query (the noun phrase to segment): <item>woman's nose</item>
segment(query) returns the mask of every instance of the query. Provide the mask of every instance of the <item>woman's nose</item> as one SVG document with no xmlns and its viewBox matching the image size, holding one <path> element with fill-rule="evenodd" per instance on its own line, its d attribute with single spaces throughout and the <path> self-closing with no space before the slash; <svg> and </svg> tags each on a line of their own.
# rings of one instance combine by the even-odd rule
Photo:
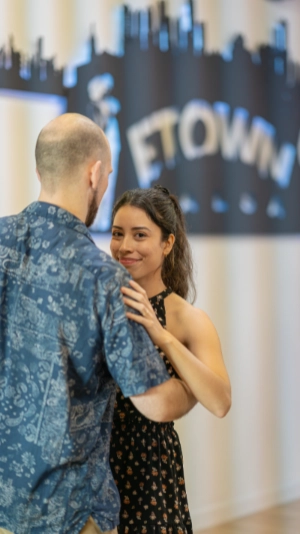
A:
<svg viewBox="0 0 300 534">
<path fill-rule="evenodd" d="M 133 247 L 132 240 L 130 236 L 124 236 L 120 245 L 120 250 L 125 251 L 131 251 Z"/>
</svg>

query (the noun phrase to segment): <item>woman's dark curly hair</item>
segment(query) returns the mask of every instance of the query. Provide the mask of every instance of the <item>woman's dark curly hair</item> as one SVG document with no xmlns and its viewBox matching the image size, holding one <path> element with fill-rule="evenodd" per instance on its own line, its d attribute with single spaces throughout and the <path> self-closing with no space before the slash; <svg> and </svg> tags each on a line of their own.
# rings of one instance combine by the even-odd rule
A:
<svg viewBox="0 0 300 534">
<path fill-rule="evenodd" d="M 196 293 L 193 277 L 193 267 L 191 249 L 187 237 L 184 215 L 179 204 L 177 197 L 169 192 L 168 189 L 156 184 L 154 187 L 147 189 L 137 189 L 129 190 L 122 194 L 117 200 L 114 206 L 112 214 L 112 221 L 120 208 L 127 205 L 131 205 L 144 211 L 155 224 L 161 229 L 163 241 L 167 240 L 170 234 L 175 235 L 175 241 L 172 249 L 168 256 L 165 257 L 162 268 L 162 279 L 164 284 L 184 299 L 188 297 L 194 302 Z"/>
</svg>

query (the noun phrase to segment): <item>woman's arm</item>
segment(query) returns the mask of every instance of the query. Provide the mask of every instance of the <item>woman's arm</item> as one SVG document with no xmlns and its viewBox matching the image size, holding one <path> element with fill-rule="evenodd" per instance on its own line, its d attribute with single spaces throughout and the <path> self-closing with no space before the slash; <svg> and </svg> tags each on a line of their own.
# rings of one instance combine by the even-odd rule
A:
<svg viewBox="0 0 300 534">
<path fill-rule="evenodd" d="M 122 287 L 125 304 L 140 312 L 140 315 L 128 312 L 127 317 L 143 325 L 154 343 L 161 348 L 178 374 L 188 387 L 196 399 L 211 412 L 218 417 L 224 417 L 231 407 L 231 390 L 230 383 L 223 359 L 219 339 L 215 327 L 209 318 L 204 312 L 189 305 L 184 306 L 178 325 L 173 324 L 173 331 L 184 332 L 185 344 L 181 343 L 171 332 L 164 329 L 158 321 L 145 292 L 136 282 L 130 281 L 131 288 Z"/>
<path fill-rule="evenodd" d="M 182 380 L 176 378 L 172 378 L 165 382 L 148 390 L 144 393 L 130 397 L 131 401 L 142 414 L 153 421 L 162 422 L 172 421 L 180 418 L 190 411 L 196 403 L 196 400 Z"/>
</svg>

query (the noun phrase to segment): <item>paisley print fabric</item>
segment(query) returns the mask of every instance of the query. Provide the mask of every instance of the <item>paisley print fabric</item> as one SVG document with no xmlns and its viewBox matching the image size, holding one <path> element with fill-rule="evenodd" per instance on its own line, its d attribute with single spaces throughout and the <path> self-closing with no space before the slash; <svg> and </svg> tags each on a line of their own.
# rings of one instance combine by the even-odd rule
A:
<svg viewBox="0 0 300 534">
<path fill-rule="evenodd" d="M 18 534 L 77 534 L 91 515 L 103 531 L 114 529 L 119 519 L 119 498 L 109 467 L 109 444 L 116 383 L 118 383 L 125 397 L 139 393 L 168 379 L 168 375 L 157 352 L 144 329 L 126 318 L 120 287 L 128 283 L 129 277 L 125 269 L 96 247 L 85 225 L 70 213 L 51 204 L 34 202 L 19 215 L 0 219 L 0 509 L 0 526 Z"/>
<path fill-rule="evenodd" d="M 142 416 L 135 408 L 130 399 L 126 399 L 119 388 L 116 399 L 111 442 L 110 460 L 114 478 L 120 493 L 121 503 L 120 525 L 118 530 L 120 534 L 129 534 L 133 533 L 146 534 L 192 534 L 192 525 L 187 500 L 184 477 L 182 453 L 179 438 L 173 423 L 155 423 Z M 150 300 L 160 322 L 165 326 L 166 322 L 164 298 L 172 292 L 168 289 Z M 170 376 L 178 376 L 161 350 L 161 355 Z"/>
</svg>

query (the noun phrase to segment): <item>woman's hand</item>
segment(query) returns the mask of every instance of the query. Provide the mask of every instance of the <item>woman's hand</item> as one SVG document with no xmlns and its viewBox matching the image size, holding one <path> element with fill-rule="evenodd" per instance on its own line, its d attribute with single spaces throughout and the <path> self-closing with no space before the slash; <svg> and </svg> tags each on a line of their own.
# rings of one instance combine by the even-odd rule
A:
<svg viewBox="0 0 300 534">
<path fill-rule="evenodd" d="M 144 326 L 148 333 L 153 343 L 159 347 L 167 333 L 159 321 L 148 299 L 146 292 L 137 282 L 130 280 L 129 284 L 132 288 L 124 287 L 124 285 L 121 289 L 123 296 L 124 303 L 140 313 L 138 314 L 131 312 L 127 312 L 126 316 L 130 319 Z"/>
</svg>

